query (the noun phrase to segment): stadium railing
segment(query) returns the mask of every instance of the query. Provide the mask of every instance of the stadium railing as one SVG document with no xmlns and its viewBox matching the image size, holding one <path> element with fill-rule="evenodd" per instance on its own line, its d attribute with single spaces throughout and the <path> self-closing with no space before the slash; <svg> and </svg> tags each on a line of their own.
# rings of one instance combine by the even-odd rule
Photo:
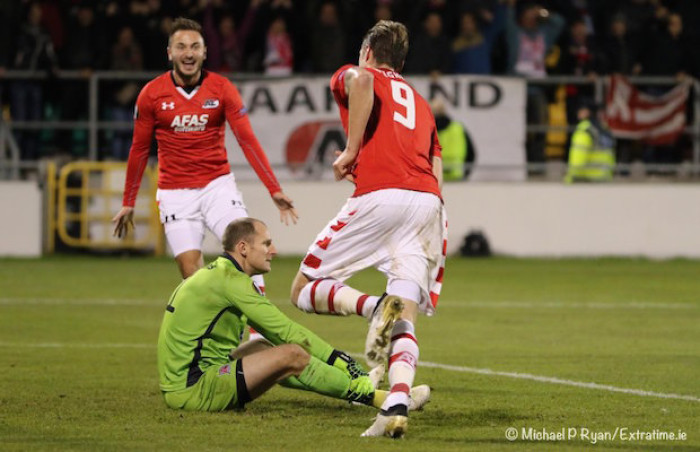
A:
<svg viewBox="0 0 700 452">
<path fill-rule="evenodd" d="M 55 251 L 56 237 L 63 244 L 72 248 L 95 249 L 103 250 L 124 249 L 149 251 L 158 256 L 163 254 L 165 250 L 162 228 L 159 219 L 155 193 L 157 186 L 157 166 L 146 167 L 133 220 L 135 225 L 134 231 L 121 240 L 112 236 L 113 226 L 111 219 L 121 206 L 126 164 L 118 162 L 77 161 L 65 164 L 58 171 L 56 163 L 48 162 L 46 169 L 45 197 L 46 201 L 46 228 L 45 251 L 51 253 Z"/>
<path fill-rule="evenodd" d="M 94 71 L 87 74 L 81 71 L 59 71 L 53 83 L 81 81 L 86 84 L 88 94 L 85 108 L 86 120 L 60 120 L 18 121 L 0 118 L 0 179 L 14 179 L 21 178 L 24 170 L 41 171 L 43 167 L 40 161 L 21 160 L 18 146 L 12 135 L 11 131 L 87 131 L 86 153 L 80 157 L 97 162 L 100 158 L 100 132 L 132 130 L 132 121 L 113 121 L 100 119 L 102 86 L 106 83 L 118 81 L 148 81 L 162 72 L 149 72 Z M 641 174 L 634 180 L 645 180 L 645 174 L 665 175 L 677 180 L 690 180 L 697 181 L 700 177 L 700 82 L 693 80 L 693 93 L 690 97 L 693 122 L 687 126 L 684 132 L 692 140 L 692 155 L 690 159 L 670 164 L 653 164 L 638 162 L 621 162 L 616 165 L 616 174 L 632 175 Z M 598 101 L 602 101 L 605 90 L 604 78 L 592 78 L 580 76 L 549 76 L 545 78 L 526 79 L 529 86 L 555 87 L 561 85 L 591 86 Z M 529 161 L 526 166 L 530 180 L 542 180 L 541 176 L 554 168 L 560 170 L 564 159 L 552 159 L 547 161 Z M 574 125 L 560 126 L 540 123 L 526 125 L 528 135 L 550 133 L 555 131 L 570 133 L 574 130 Z M 0 81 L 35 80 L 47 80 L 46 74 L 29 71 L 6 71 Z M 629 77 L 633 84 L 668 86 L 678 83 L 674 77 Z M 233 81 L 262 79 L 264 75 L 242 74 L 227 74 Z M 513 170 L 513 165 L 505 167 L 495 166 L 491 170 Z M 557 177 L 549 179 L 562 181 Z M 306 76 L 293 76 L 300 79 Z"/>
</svg>

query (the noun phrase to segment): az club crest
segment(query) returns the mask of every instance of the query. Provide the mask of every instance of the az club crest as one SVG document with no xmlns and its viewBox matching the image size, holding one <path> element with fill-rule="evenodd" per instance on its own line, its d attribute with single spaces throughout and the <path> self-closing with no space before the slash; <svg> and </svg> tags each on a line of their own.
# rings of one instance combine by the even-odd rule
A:
<svg viewBox="0 0 700 452">
<path fill-rule="evenodd" d="M 203 109 L 213 109 L 218 107 L 220 103 L 218 99 L 209 99 L 205 100 L 202 106 Z"/>
</svg>

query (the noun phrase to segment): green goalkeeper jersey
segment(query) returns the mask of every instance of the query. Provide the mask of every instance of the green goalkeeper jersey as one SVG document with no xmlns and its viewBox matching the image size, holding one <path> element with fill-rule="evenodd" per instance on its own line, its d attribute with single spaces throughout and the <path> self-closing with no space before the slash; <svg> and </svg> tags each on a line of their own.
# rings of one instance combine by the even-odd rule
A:
<svg viewBox="0 0 700 452">
<path fill-rule="evenodd" d="M 325 362 L 334 350 L 331 346 L 309 330 L 294 322 L 286 316 L 263 295 L 250 277 L 244 273 L 234 259 L 225 254 L 181 283 L 170 297 L 160 330 L 158 342 L 158 366 L 161 390 L 167 392 L 181 390 L 195 384 L 206 369 L 212 366 L 221 366 L 230 362 L 229 353 L 238 346 L 247 323 L 253 327 L 275 345 L 287 343 L 298 344 L 313 356 Z"/>
</svg>

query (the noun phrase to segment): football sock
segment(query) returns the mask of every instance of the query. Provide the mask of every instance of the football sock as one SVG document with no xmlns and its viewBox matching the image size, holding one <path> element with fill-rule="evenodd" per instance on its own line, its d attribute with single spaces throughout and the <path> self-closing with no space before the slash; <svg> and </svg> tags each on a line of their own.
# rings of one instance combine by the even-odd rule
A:
<svg viewBox="0 0 700 452">
<path fill-rule="evenodd" d="M 322 361 L 312 356 L 309 363 L 298 377 L 290 377 L 280 382 L 282 386 L 309 391 L 344 400 L 350 388 L 350 377 L 340 369 L 329 365 Z"/>
<path fill-rule="evenodd" d="M 332 278 L 324 278 L 312 281 L 306 284 L 300 293 L 297 304 L 298 308 L 306 312 L 321 314 L 341 315 L 345 316 L 353 314 L 370 317 L 380 297 L 367 295 Z"/>
<path fill-rule="evenodd" d="M 382 410 L 387 411 L 391 408 L 397 405 L 403 405 L 408 406 L 410 389 L 413 384 L 419 353 L 418 344 L 415 335 L 415 331 L 413 323 L 405 319 L 401 319 L 395 323 L 392 333 L 389 356 L 389 369 L 388 373 L 389 377 L 390 392 L 382 406 Z"/>
</svg>

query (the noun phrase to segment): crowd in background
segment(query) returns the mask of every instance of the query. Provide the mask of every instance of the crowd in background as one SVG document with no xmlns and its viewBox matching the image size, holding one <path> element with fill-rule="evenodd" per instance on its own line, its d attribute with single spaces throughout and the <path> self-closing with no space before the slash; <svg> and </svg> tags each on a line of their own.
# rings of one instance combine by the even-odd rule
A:
<svg viewBox="0 0 700 452">
<path fill-rule="evenodd" d="M 53 73 L 58 70 L 118 70 L 122 71 L 163 70 L 169 68 L 165 52 L 171 20 L 182 15 L 201 22 L 209 54 L 204 67 L 217 71 L 284 75 L 304 73 L 329 74 L 343 64 L 356 62 L 362 36 L 377 19 L 394 19 L 410 27 L 410 48 L 405 67 L 405 74 L 516 74 L 537 78 L 551 74 L 594 75 L 613 73 L 683 77 L 688 75 L 697 77 L 700 71 L 700 2 L 692 0 L 422 0 L 231 0 L 21 0 L 0 3 L 0 83 L 4 70 L 25 70 Z M 59 119 L 73 120 L 86 117 L 87 93 L 84 82 L 63 82 L 58 90 L 47 88 L 47 82 L 20 81 L 2 82 L 1 100 L 15 120 Z M 110 107 L 110 119 L 127 121 L 140 85 L 122 82 L 114 85 L 106 102 Z M 40 156 L 36 138 L 27 133 L 22 147 L 27 159 Z M 130 137 L 116 134 L 114 158 L 124 158 Z M 62 144 L 79 155 L 80 140 L 66 132 Z M 537 111 L 527 113 L 537 118 Z"/>
</svg>

